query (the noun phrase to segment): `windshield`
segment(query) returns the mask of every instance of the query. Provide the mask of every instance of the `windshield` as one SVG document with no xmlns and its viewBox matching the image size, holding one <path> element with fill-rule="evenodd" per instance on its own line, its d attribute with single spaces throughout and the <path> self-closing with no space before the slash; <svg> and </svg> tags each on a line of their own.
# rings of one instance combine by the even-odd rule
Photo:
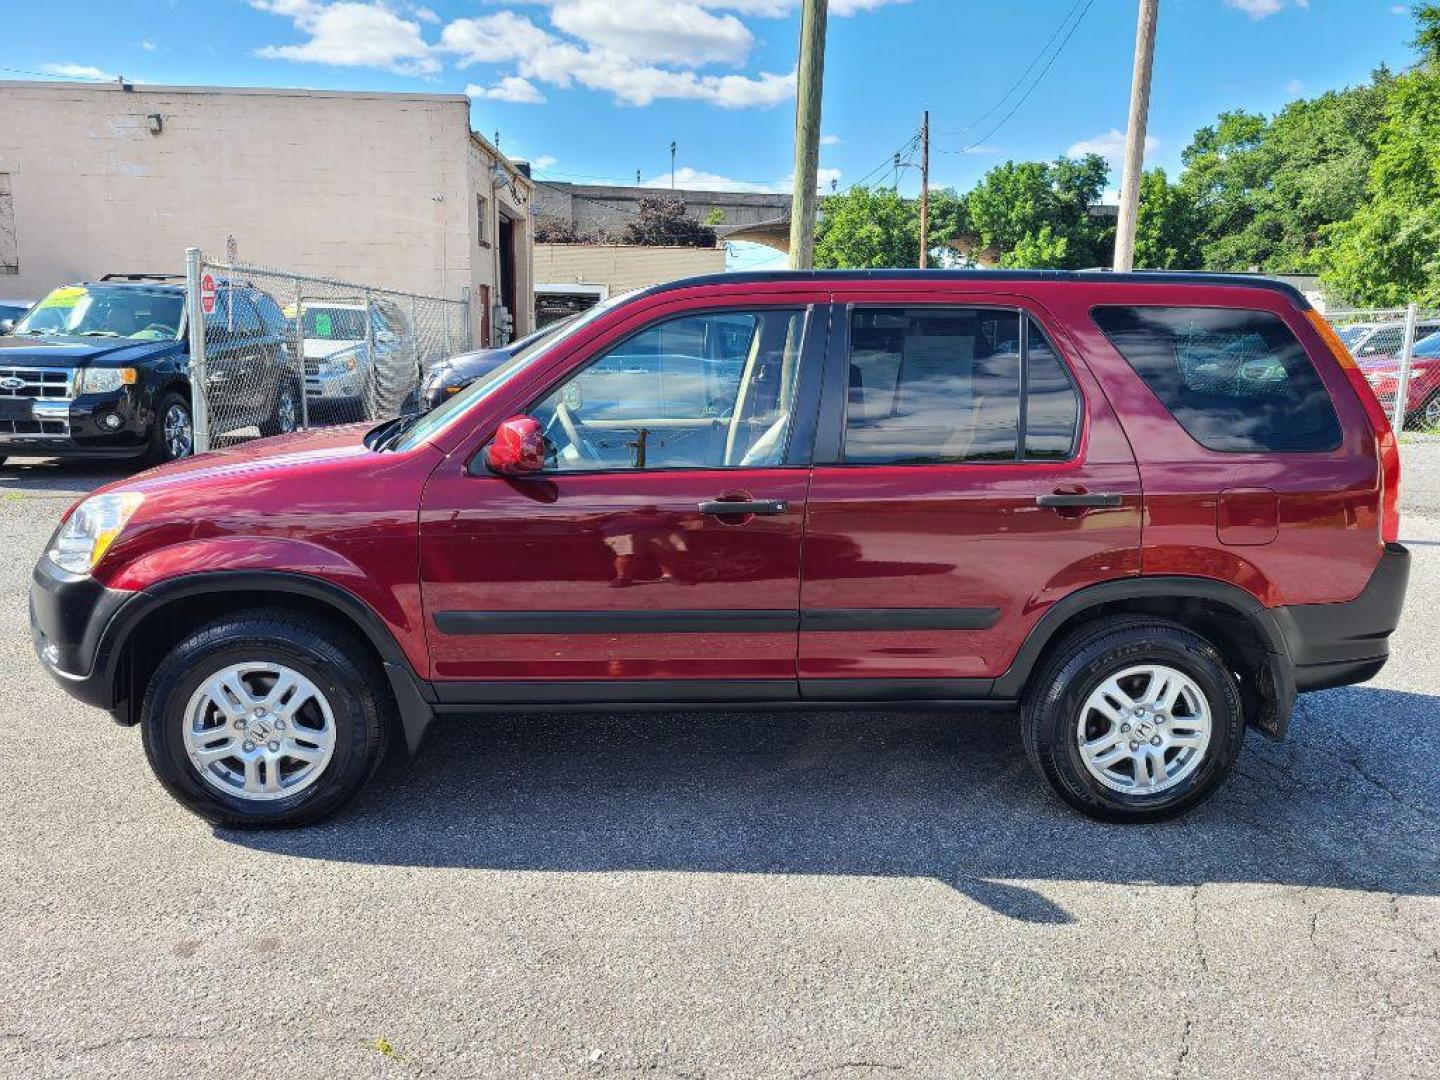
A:
<svg viewBox="0 0 1440 1080">
<path fill-rule="evenodd" d="M 409 450 L 437 434 L 474 405 L 503 385 L 551 348 L 560 345 L 576 332 L 620 304 L 629 300 L 633 293 L 625 293 L 598 304 L 572 320 L 556 332 L 546 335 L 533 334 L 524 340 L 530 343 L 522 348 L 496 368 L 418 419 L 393 445 L 397 451 Z"/>
<path fill-rule="evenodd" d="M 68 335 L 125 338 L 137 340 L 170 340 L 178 337 L 184 306 L 184 296 L 178 292 L 153 292 L 132 287 L 71 286 L 52 290 L 14 329 L 15 335 Z"/>
<path fill-rule="evenodd" d="M 1424 338 L 1413 347 L 1413 356 L 1435 357 L 1440 356 L 1440 332 Z"/>
<path fill-rule="evenodd" d="M 308 339 L 358 341 L 366 339 L 364 310 L 360 308 L 330 307 L 307 307 L 304 312 L 302 335 Z"/>
</svg>

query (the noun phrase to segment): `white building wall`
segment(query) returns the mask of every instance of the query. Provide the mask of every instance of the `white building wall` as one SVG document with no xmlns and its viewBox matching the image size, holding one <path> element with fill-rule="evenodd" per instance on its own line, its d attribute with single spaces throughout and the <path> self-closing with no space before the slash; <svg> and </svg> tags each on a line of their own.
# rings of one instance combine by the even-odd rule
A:
<svg viewBox="0 0 1440 1080">
<path fill-rule="evenodd" d="M 291 90 L 0 82 L 0 174 L 10 185 L 17 272 L 0 277 L 0 294 L 34 298 L 58 284 L 124 271 L 182 272 L 184 248 L 198 245 L 212 258 L 223 259 L 231 236 L 241 261 L 453 298 L 493 281 L 494 259 L 480 258 L 473 228 L 477 193 L 496 203 L 488 169 L 474 169 L 476 157 L 499 160 L 493 149 L 470 133 L 468 101 L 463 96 L 351 93 Z M 517 253 L 528 271 L 529 253 Z"/>
</svg>

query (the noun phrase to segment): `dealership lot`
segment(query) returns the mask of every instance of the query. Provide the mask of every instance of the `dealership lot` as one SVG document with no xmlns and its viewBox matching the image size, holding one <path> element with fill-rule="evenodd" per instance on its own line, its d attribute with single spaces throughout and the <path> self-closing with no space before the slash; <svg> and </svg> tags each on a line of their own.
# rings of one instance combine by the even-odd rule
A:
<svg viewBox="0 0 1440 1080">
<path fill-rule="evenodd" d="M 31 656 L 23 597 L 33 561 L 67 502 L 121 472 L 43 463 L 0 470 L 0 770 L 0 1076 L 634 1075 L 680 1076 L 1235 1075 L 1433 1076 L 1440 1072 L 1440 672 L 1432 623 L 1440 606 L 1440 441 L 1407 441 L 1404 536 L 1416 556 L 1407 609 L 1390 665 L 1374 683 L 1303 697 L 1287 744 L 1249 738 L 1235 776 L 1214 800 L 1180 823 L 1142 828 L 1103 827 L 1066 811 L 1027 768 L 1012 722 L 989 715 L 799 714 L 524 716 L 437 725 L 418 758 L 393 760 L 351 808 L 319 827 L 280 835 L 213 831 L 172 803 L 148 773 L 137 737 L 54 688 Z"/>
</svg>

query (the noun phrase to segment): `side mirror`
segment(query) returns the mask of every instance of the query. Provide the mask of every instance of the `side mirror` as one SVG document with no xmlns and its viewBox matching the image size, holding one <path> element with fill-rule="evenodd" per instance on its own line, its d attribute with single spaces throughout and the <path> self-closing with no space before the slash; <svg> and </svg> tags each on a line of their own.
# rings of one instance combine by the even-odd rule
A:
<svg viewBox="0 0 1440 1080">
<path fill-rule="evenodd" d="M 0 335 L 8 335 L 13 329 L 16 324 L 15 320 L 6 318 L 0 321 Z"/>
<path fill-rule="evenodd" d="M 546 440 L 540 423 L 531 416 L 519 415 L 504 421 L 498 428 L 494 439 L 484 450 L 484 463 L 495 474 L 514 477 L 531 475 L 541 472 L 544 466 L 546 450 Z"/>
</svg>

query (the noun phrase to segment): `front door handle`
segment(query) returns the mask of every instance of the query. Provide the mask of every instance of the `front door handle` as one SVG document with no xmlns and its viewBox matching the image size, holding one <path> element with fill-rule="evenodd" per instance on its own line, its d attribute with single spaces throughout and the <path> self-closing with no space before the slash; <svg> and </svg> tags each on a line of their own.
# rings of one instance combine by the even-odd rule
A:
<svg viewBox="0 0 1440 1080">
<path fill-rule="evenodd" d="M 698 505 L 700 513 L 708 515 L 780 515 L 788 512 L 788 502 L 781 500 L 722 500 L 701 501 Z"/>
<path fill-rule="evenodd" d="M 1123 502 L 1123 495 L 1115 493 L 1055 493 L 1036 496 L 1035 503 L 1041 508 L 1095 508 L 1120 507 Z"/>
</svg>

